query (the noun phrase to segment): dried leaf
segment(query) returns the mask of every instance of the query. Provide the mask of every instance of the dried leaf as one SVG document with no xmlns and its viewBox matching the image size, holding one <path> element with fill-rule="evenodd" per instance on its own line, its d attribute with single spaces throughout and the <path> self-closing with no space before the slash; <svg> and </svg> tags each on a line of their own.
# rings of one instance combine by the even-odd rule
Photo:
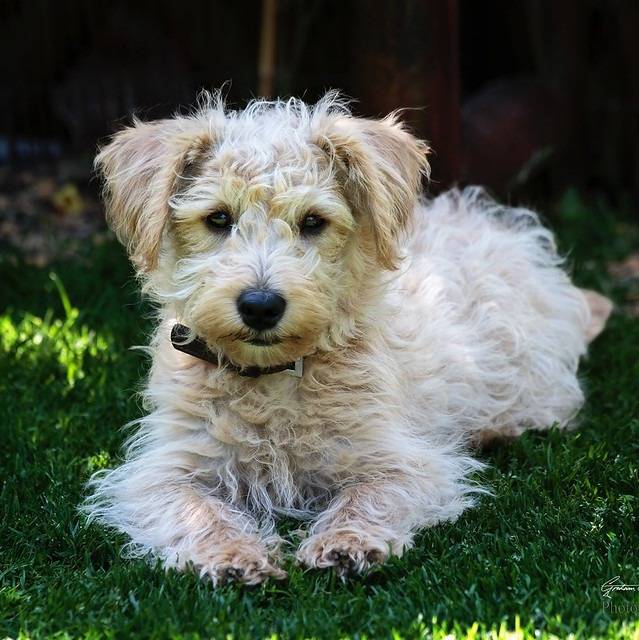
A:
<svg viewBox="0 0 639 640">
<path fill-rule="evenodd" d="M 83 198 L 75 185 L 69 183 L 60 188 L 59 190 L 54 193 L 51 200 L 56 209 L 61 213 L 65 215 L 77 215 L 82 213 L 85 207 Z"/>
<path fill-rule="evenodd" d="M 612 277 L 622 282 L 626 281 L 639 280 L 639 252 L 637 252 L 632 254 L 622 261 L 613 262 L 608 265 L 608 271 Z"/>
</svg>

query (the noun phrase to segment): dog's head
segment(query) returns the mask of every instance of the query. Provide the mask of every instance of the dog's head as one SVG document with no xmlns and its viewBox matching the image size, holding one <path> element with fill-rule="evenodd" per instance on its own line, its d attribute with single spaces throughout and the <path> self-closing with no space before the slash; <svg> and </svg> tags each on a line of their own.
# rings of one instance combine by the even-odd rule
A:
<svg viewBox="0 0 639 640">
<path fill-rule="evenodd" d="M 138 122 L 116 135 L 95 160 L 105 179 L 108 219 L 155 297 L 173 308 L 181 321 L 239 366 L 273 366 L 311 353 L 318 348 L 329 349 L 346 343 L 358 331 L 358 321 L 377 289 L 381 274 L 399 264 L 401 238 L 409 222 L 428 166 L 426 145 L 408 133 L 394 115 L 377 121 L 353 117 L 335 94 L 330 94 L 313 107 L 296 100 L 269 103 L 256 101 L 240 112 L 226 112 L 220 99 L 211 99 L 192 115 L 148 123 Z"/>
</svg>

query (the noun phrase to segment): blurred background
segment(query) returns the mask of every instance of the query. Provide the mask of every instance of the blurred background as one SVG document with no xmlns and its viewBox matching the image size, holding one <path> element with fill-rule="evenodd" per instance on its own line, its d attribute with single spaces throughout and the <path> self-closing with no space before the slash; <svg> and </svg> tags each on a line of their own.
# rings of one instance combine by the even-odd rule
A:
<svg viewBox="0 0 639 640">
<path fill-rule="evenodd" d="M 0 55 L 4 63 L 0 93 L 0 248 L 18 247 L 27 261 L 44 265 L 61 250 L 74 252 L 69 240 L 98 242 L 107 238 L 91 164 L 98 141 L 130 121 L 132 112 L 145 119 L 166 116 L 192 104 L 199 89 L 223 87 L 230 105 L 240 107 L 253 96 L 300 96 L 312 102 L 328 88 L 339 88 L 354 99 L 356 114 L 378 116 L 400 107 L 415 132 L 433 145 L 431 193 L 456 183 L 482 183 L 503 199 L 544 207 L 569 193 L 587 202 L 594 199 L 633 218 L 639 196 L 639 3 L 634 0 L 258 0 L 217 1 L 131 0 L 1 0 L 0 5 Z"/>
<path fill-rule="evenodd" d="M 0 638 L 263 637 L 480 637 L 620 637 L 638 640 L 636 598 L 602 608 L 599 586 L 612 575 L 639 584 L 639 470 L 639 220 L 639 0 L 0 0 L 0 511 Z M 226 589 L 214 594 L 199 581 L 119 559 L 120 538 L 84 524 L 77 510 L 89 474 L 115 465 L 125 434 L 119 427 L 144 413 L 139 381 L 149 372 L 148 350 L 129 351 L 131 345 L 147 344 L 157 315 L 138 291 L 138 283 L 122 248 L 107 229 L 92 163 L 98 144 L 137 115 L 148 120 L 190 108 L 199 90 L 223 87 L 231 107 L 241 107 L 253 96 L 299 96 L 311 102 L 333 87 L 352 97 L 355 114 L 378 117 L 400 107 L 411 128 L 433 146 L 431 195 L 454 184 L 482 183 L 503 202 L 533 206 L 554 231 L 574 282 L 612 297 L 616 311 L 580 371 L 589 400 L 577 432 L 533 434 L 481 457 L 491 464 L 481 476 L 496 496 L 465 523 L 423 534 L 408 560 L 346 587 L 329 576 L 305 579 L 297 571 L 286 585 L 241 592 Z"/>
</svg>

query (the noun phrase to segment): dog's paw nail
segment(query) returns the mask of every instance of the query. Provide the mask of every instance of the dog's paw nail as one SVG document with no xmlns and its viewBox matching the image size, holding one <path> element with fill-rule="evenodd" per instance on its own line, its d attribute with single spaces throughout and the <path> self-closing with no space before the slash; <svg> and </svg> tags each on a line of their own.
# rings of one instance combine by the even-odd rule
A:
<svg viewBox="0 0 639 640">
<path fill-rule="evenodd" d="M 347 549 L 334 549 L 325 554 L 326 559 L 330 565 L 334 567 L 338 575 L 342 576 L 351 573 L 355 568 L 356 564 L 356 560 L 353 554 Z"/>
<path fill-rule="evenodd" d="M 226 574 L 231 578 L 235 579 L 242 578 L 244 575 L 244 570 L 240 568 L 235 567 L 231 567 L 226 570 Z"/>
<path fill-rule="evenodd" d="M 220 583 L 225 584 L 236 581 L 240 581 L 244 577 L 245 573 L 243 569 L 238 567 L 230 566 L 222 568 L 218 572 L 218 579 Z"/>
<path fill-rule="evenodd" d="M 366 571 L 373 565 L 383 563 L 387 558 L 389 554 L 376 540 L 369 540 L 356 537 L 331 534 L 308 539 L 314 544 L 308 544 L 308 540 L 302 547 L 301 553 L 298 553 L 298 559 L 308 566 L 318 568 L 331 568 L 338 576 L 343 578 L 350 575 Z"/>
<path fill-rule="evenodd" d="M 382 563 L 385 559 L 386 556 L 384 552 L 378 549 L 371 549 L 366 554 L 366 559 L 368 563 L 373 564 Z"/>
</svg>

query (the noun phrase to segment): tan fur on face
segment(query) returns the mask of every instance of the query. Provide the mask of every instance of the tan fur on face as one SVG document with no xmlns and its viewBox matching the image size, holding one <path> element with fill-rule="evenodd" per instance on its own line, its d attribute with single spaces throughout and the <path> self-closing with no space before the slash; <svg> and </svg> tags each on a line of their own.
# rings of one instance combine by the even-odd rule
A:
<svg viewBox="0 0 639 640">
<path fill-rule="evenodd" d="M 562 268 L 552 235 L 529 210 L 499 206 L 478 188 L 447 192 L 434 200 L 418 200 L 427 149 L 392 117 L 379 121 L 356 119 L 333 93 L 312 108 L 299 101 L 253 102 L 242 112 L 227 112 L 219 100 L 211 100 L 191 116 L 135 126 L 116 136 L 97 158 L 106 180 L 109 219 L 143 275 L 144 288 L 159 306 L 159 324 L 149 349 L 154 360 L 144 396 L 149 412 L 127 444 L 124 464 L 94 476 L 85 512 L 128 535 L 130 555 L 149 555 L 180 569 L 191 566 L 217 584 L 231 578 L 252 584 L 285 573 L 278 567 L 280 540 L 273 530 L 276 515 L 312 520 L 295 558 L 308 567 L 358 572 L 410 547 L 416 530 L 459 517 L 481 491 L 470 476 L 483 465 L 471 457 L 467 444 L 553 425 L 570 426 L 584 399 L 576 371 L 589 339 L 602 329 L 611 307 L 598 295 L 575 288 Z M 266 347 L 249 344 L 255 333 L 243 323 L 236 306 L 238 294 L 254 286 L 278 291 L 288 302 L 279 324 L 265 334 L 275 341 Z M 175 321 L 185 323 L 221 357 L 217 366 L 174 350 L 168 337 Z M 281 373 L 242 378 L 223 358 L 243 367 L 280 365 L 303 356 L 304 372 L 300 379 Z M 205 217 L 221 208 L 233 217 L 233 228 L 223 234 L 210 230 Z M 315 237 L 300 233 L 300 222 L 308 212 L 324 217 L 329 224 Z"/>
<path fill-rule="evenodd" d="M 219 99 L 206 102 L 206 107 L 193 115 L 147 123 L 135 120 L 133 126 L 118 133 L 96 158 L 96 167 L 104 177 L 108 219 L 121 241 L 128 246 L 134 262 L 145 272 L 156 266 L 161 237 L 170 211 L 167 205 L 179 186 L 181 175 L 208 156 L 229 128 Z M 380 262 L 389 269 L 397 266 L 397 242 L 413 211 L 423 175 L 428 175 L 427 145 L 406 132 L 395 114 L 380 121 L 357 119 L 346 114 L 335 94 L 330 94 L 311 112 L 300 115 L 299 128 L 306 126 L 307 143 L 315 143 L 327 153 L 333 163 L 331 167 L 354 211 L 373 232 Z M 241 165 L 251 178 L 250 159 L 230 158 L 229 164 Z M 281 156 L 288 162 L 286 143 L 274 144 L 274 155 Z M 310 146 L 299 165 L 307 163 L 313 150 Z M 224 152 L 219 149 L 220 162 L 224 162 Z M 284 153 L 278 154 L 278 145 Z"/>
<path fill-rule="evenodd" d="M 415 205 L 423 174 L 428 170 L 426 145 L 406 132 L 394 116 L 378 121 L 357 119 L 350 116 L 333 93 L 312 109 L 294 101 L 274 106 L 272 112 L 258 104 L 239 114 L 227 114 L 220 102 L 214 100 L 192 115 L 151 123 L 138 123 L 115 136 L 95 160 L 105 179 L 108 216 L 119 238 L 128 246 L 133 261 L 146 275 L 146 288 L 164 304 L 172 305 L 178 317 L 239 365 L 269 366 L 313 353 L 317 349 L 340 345 L 357 336 L 356 312 L 378 288 L 378 262 L 389 270 L 398 266 L 398 244 Z M 256 348 L 248 344 L 252 336 L 239 319 L 234 301 L 245 288 L 273 287 L 290 301 L 272 348 Z M 207 215 L 220 208 L 232 214 L 236 223 L 231 237 L 216 235 L 203 223 Z M 307 213 L 322 215 L 330 224 L 317 238 L 300 238 L 299 225 Z M 288 120 L 289 128 L 268 130 L 268 123 L 282 117 Z M 165 255 L 159 274 L 154 272 L 161 249 Z"/>
</svg>

